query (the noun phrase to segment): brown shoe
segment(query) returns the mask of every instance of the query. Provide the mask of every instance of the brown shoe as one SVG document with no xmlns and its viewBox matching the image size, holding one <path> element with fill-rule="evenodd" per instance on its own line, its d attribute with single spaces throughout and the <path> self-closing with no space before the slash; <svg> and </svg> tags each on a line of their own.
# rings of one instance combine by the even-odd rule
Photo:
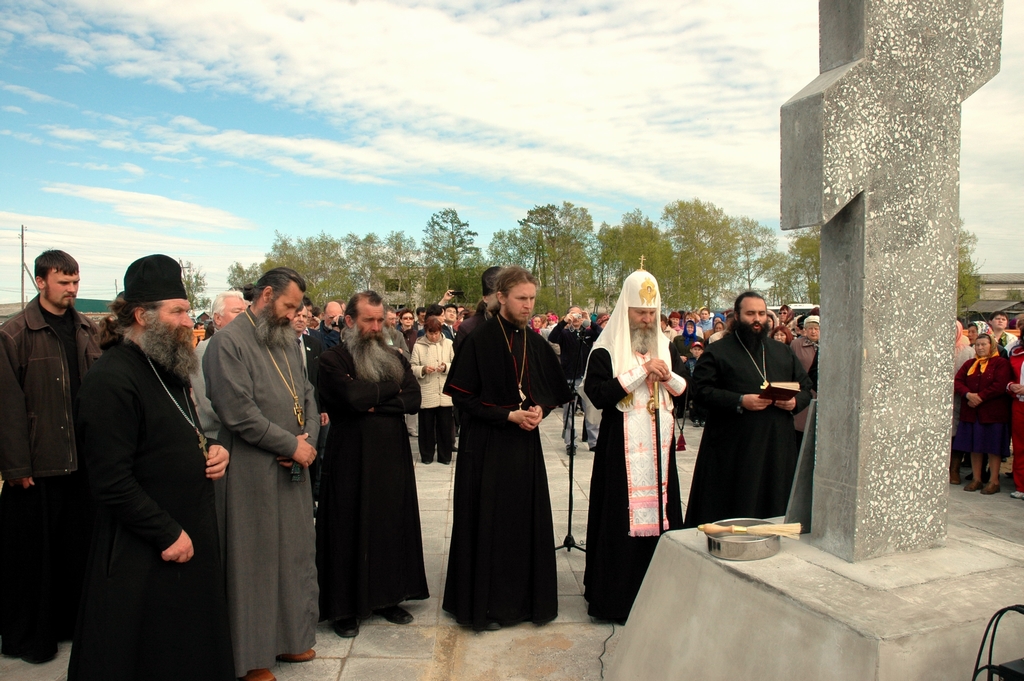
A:
<svg viewBox="0 0 1024 681">
<path fill-rule="evenodd" d="M 982 488 L 982 482 L 976 478 L 966 485 L 963 489 L 963 491 L 971 492 L 976 491 Z"/>
<path fill-rule="evenodd" d="M 998 482 L 992 483 L 991 482 L 981 490 L 981 494 L 986 495 L 990 495 L 995 494 L 1000 492 L 1000 486 Z"/>
<path fill-rule="evenodd" d="M 306 662 L 316 658 L 316 652 L 312 648 L 304 652 L 296 654 L 283 654 L 277 655 L 276 659 L 283 662 L 296 663 Z"/>
<path fill-rule="evenodd" d="M 950 484 L 955 485 L 961 484 L 961 478 L 960 473 L 958 469 L 954 469 L 950 468 Z"/>
<path fill-rule="evenodd" d="M 276 677 L 267 669 L 252 669 L 243 677 L 241 677 L 241 681 L 276 681 Z"/>
</svg>

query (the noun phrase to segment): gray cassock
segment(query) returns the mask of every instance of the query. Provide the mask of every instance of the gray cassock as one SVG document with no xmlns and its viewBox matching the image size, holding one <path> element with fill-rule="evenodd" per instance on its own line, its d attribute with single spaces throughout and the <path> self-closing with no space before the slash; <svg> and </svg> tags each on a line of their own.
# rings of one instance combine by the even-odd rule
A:
<svg viewBox="0 0 1024 681">
<path fill-rule="evenodd" d="M 294 454 L 297 434 L 309 433 L 308 442 L 315 445 L 319 430 L 318 411 L 297 344 L 272 352 L 285 379 L 289 377 L 286 356 L 306 418 L 305 428 L 298 427 L 292 395 L 271 360 L 267 347 L 257 342 L 251 316 L 245 312 L 209 339 L 203 362 L 207 394 L 221 423 L 219 438 L 232 456 L 223 485 L 223 519 L 228 609 L 236 676 L 244 676 L 249 670 L 274 667 L 276 655 L 301 653 L 313 647 L 319 614 L 312 499 L 309 479 L 304 469 L 302 482 L 292 482 L 290 470 L 281 466 L 275 457 Z"/>
</svg>

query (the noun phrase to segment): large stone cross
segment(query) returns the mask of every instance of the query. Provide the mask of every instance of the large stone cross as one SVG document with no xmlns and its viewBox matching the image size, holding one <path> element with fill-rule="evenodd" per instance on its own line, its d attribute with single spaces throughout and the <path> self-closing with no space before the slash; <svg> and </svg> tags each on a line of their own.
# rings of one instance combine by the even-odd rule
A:
<svg viewBox="0 0 1024 681">
<path fill-rule="evenodd" d="M 820 75 L 782 107 L 781 225 L 785 229 L 821 225 L 821 302 L 823 311 L 812 541 L 821 548 L 849 561 L 940 545 L 945 541 L 951 418 L 954 301 L 956 288 L 961 103 L 998 72 L 1002 21 L 1002 0 L 820 0 Z"/>
</svg>

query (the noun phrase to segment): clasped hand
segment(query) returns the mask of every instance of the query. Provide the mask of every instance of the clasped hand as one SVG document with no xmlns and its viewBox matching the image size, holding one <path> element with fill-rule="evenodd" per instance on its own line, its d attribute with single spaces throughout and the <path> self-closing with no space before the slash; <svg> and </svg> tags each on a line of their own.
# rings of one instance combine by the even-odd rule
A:
<svg viewBox="0 0 1024 681">
<path fill-rule="evenodd" d="M 527 431 L 532 431 L 539 425 L 543 417 L 543 412 L 540 406 L 535 405 L 526 410 L 520 409 L 509 412 L 508 420 L 519 425 L 520 428 Z"/>
<path fill-rule="evenodd" d="M 227 449 L 220 445 L 211 445 L 209 449 L 206 465 L 206 477 L 212 480 L 216 480 L 223 477 L 229 462 L 229 453 Z"/>
<path fill-rule="evenodd" d="M 291 457 L 279 456 L 277 459 L 282 467 L 291 468 L 293 463 L 298 463 L 304 468 L 308 468 L 316 456 L 316 449 L 308 443 L 309 433 L 303 433 L 295 437 L 297 441 L 297 446 L 295 451 Z"/>
<path fill-rule="evenodd" d="M 672 379 L 671 371 L 666 362 L 660 359 L 651 359 L 643 365 L 647 375 L 653 378 L 653 380 L 661 382 L 668 382 Z"/>
<path fill-rule="evenodd" d="M 796 399 L 795 397 L 782 401 L 774 401 L 762 398 L 757 394 L 744 394 L 742 400 L 742 406 L 745 410 L 752 411 L 761 411 L 773 405 L 786 411 L 793 411 L 796 407 Z"/>
</svg>

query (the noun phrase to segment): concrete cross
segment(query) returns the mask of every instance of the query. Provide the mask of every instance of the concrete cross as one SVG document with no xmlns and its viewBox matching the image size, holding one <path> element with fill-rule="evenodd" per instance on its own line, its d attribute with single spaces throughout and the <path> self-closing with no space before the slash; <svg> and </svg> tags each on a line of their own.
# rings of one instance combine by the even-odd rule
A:
<svg viewBox="0 0 1024 681">
<path fill-rule="evenodd" d="M 785 229 L 821 225 L 822 338 L 812 541 L 821 548 L 849 561 L 940 545 L 945 541 L 951 418 L 954 299 L 956 287 L 961 103 L 998 72 L 1002 21 L 1002 0 L 820 0 L 820 75 L 782 107 L 781 225 Z"/>
</svg>

